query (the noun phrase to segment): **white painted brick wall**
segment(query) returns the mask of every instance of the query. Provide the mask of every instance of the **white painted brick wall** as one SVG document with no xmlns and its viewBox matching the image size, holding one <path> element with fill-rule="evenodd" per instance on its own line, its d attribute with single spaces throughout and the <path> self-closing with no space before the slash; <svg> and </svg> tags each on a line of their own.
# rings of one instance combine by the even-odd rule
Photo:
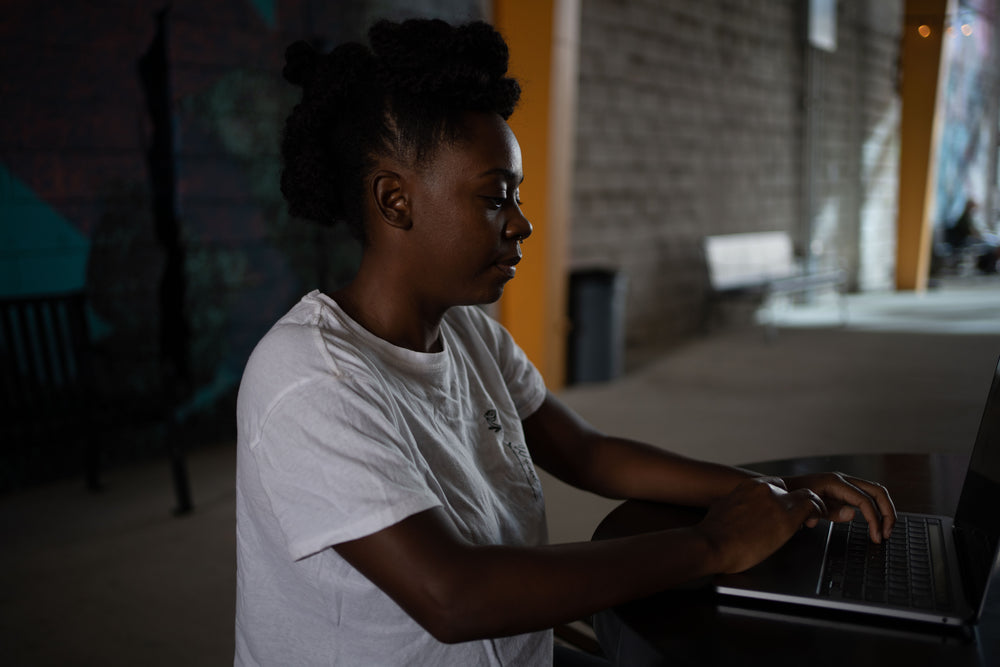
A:
<svg viewBox="0 0 1000 667">
<path fill-rule="evenodd" d="M 786 229 L 803 252 L 811 240 L 803 238 L 805 56 L 802 33 L 805 2 L 796 0 L 582 0 L 579 104 L 570 256 L 572 268 L 612 267 L 627 273 L 629 284 L 626 314 L 627 345 L 635 352 L 676 341 L 699 330 L 707 284 L 700 240 L 708 234 Z M 837 53 L 823 54 L 822 120 L 816 135 L 822 162 L 816 169 L 817 211 L 826 211 L 822 245 L 848 263 L 860 288 L 880 287 L 891 276 L 898 128 L 896 65 L 902 6 L 901 0 L 840 1 Z"/>
</svg>

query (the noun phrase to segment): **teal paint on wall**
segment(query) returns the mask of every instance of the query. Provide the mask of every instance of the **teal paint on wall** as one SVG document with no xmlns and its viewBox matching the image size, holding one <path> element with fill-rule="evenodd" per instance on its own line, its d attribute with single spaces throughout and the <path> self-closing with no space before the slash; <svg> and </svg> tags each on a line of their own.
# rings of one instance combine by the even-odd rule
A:
<svg viewBox="0 0 1000 667">
<path fill-rule="evenodd" d="M 0 296 L 14 296 L 63 292 L 82 289 L 85 284 L 87 261 L 91 242 L 65 218 L 39 197 L 23 182 L 16 178 L 4 165 L 0 164 Z"/>
<path fill-rule="evenodd" d="M 269 28 L 274 28 L 276 24 L 276 0 L 252 0 L 252 4 L 261 18 Z"/>
</svg>

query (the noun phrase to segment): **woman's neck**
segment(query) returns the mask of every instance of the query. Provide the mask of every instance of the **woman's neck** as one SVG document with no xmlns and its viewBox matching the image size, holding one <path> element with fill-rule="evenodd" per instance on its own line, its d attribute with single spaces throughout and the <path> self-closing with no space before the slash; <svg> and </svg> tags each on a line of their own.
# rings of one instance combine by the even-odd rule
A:
<svg viewBox="0 0 1000 667">
<path fill-rule="evenodd" d="M 359 324 L 373 334 L 397 346 L 419 352 L 436 352 L 441 350 L 440 325 L 444 312 L 428 311 L 414 295 L 392 286 L 392 281 L 385 280 L 384 274 L 379 276 L 379 280 L 371 280 L 362 269 L 351 283 L 331 295 L 344 311 Z"/>
</svg>

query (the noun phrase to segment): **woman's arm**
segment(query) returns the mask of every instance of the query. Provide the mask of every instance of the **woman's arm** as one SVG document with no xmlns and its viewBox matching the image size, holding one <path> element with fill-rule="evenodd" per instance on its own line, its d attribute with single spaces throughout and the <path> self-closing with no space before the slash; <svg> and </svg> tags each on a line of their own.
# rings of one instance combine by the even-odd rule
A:
<svg viewBox="0 0 1000 667">
<path fill-rule="evenodd" d="M 647 444 L 606 435 L 595 429 L 549 393 L 541 407 L 523 422 L 527 444 L 535 463 L 561 480 L 576 487 L 612 498 L 631 498 L 702 507 L 708 506 L 731 491 L 742 481 L 758 474 L 746 470 L 687 458 Z M 895 521 L 895 511 L 889 495 L 881 485 L 838 473 L 824 473 L 783 479 L 784 485 L 789 489 L 807 488 L 821 496 L 829 511 L 824 517 L 834 520 L 849 520 L 854 514 L 853 509 L 846 511 L 845 507 L 858 507 L 868 520 L 871 538 L 876 541 L 888 536 Z"/>
<path fill-rule="evenodd" d="M 606 541 L 527 548 L 472 545 L 461 537 L 442 508 L 423 511 L 376 533 L 335 547 L 338 553 L 387 594 L 441 642 L 456 642 L 535 631 L 577 619 L 599 610 L 714 573 L 743 571 L 773 552 L 807 520 L 823 512 L 822 501 L 807 489 L 789 493 L 761 478 L 746 481 L 716 506 L 694 527 L 658 532 Z"/>
<path fill-rule="evenodd" d="M 570 485 L 611 498 L 631 498 L 702 507 L 727 494 L 743 480 L 757 475 L 749 471 L 687 458 L 648 444 L 606 435 L 597 430 L 567 407 L 550 392 L 541 407 L 523 422 L 526 441 L 534 462 L 542 468 Z"/>
<path fill-rule="evenodd" d="M 477 546 L 463 539 L 441 508 L 424 511 L 371 535 L 335 546 L 337 552 L 393 599 L 438 640 L 452 642 L 508 635 L 552 627 L 606 608 L 712 574 L 743 571 L 769 556 L 803 525 L 840 511 L 829 508 L 825 501 L 862 507 L 871 521 L 879 521 L 873 498 L 840 475 L 827 474 L 787 480 L 764 478 L 739 469 L 691 460 L 633 441 L 603 436 L 549 395 L 542 407 L 524 422 L 528 445 L 537 463 L 570 483 L 611 496 L 639 498 L 710 507 L 704 519 L 695 526 L 597 542 L 566 544 L 543 547 Z"/>
</svg>

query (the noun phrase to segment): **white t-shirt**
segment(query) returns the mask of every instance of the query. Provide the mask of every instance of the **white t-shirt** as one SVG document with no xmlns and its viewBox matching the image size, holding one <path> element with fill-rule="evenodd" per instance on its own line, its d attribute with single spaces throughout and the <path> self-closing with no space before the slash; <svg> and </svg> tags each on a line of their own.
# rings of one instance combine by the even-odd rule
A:
<svg viewBox="0 0 1000 667">
<path fill-rule="evenodd" d="M 477 308 L 452 308 L 441 325 L 442 352 L 426 354 L 399 348 L 370 333 L 348 317 L 332 299 L 316 291 L 303 298 L 259 343 L 246 366 L 238 397 L 236 665 L 378 665 L 550 665 L 553 644 L 550 631 L 449 645 L 438 642 L 387 596 L 329 547 L 376 532 L 420 511 L 441 506 L 464 537 L 477 544 L 542 545 L 547 539 L 542 491 L 526 447 L 521 422 L 542 404 L 546 391 L 541 376 L 503 328 Z"/>
</svg>

